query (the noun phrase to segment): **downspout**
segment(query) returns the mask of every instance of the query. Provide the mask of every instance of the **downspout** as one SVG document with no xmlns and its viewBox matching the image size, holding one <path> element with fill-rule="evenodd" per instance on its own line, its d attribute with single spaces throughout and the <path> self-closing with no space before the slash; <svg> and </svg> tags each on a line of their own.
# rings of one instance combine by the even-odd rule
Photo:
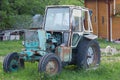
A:
<svg viewBox="0 0 120 80">
<path fill-rule="evenodd" d="M 109 1 L 107 0 L 106 1 L 106 6 L 107 14 L 106 12 L 107 19 L 106 20 L 107 26 L 106 24 L 107 28 L 106 26 L 107 29 L 106 31 L 107 37 L 107 41 L 110 41 L 109 36 L 109 3 L 108 5 Z"/>
<path fill-rule="evenodd" d="M 98 20 L 98 0 L 96 0 L 96 22 L 97 26 L 96 24 L 97 28 L 97 35 L 99 38 L 99 33 Z"/>
<path fill-rule="evenodd" d="M 110 21 L 111 23 L 110 16 L 110 1 L 108 1 L 108 40 L 111 41 L 111 26 Z"/>
</svg>

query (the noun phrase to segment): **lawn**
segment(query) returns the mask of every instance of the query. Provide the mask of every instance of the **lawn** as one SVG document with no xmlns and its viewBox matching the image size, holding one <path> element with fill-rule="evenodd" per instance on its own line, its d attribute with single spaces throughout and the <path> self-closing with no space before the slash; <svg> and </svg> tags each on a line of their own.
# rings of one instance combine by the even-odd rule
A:
<svg viewBox="0 0 120 80">
<path fill-rule="evenodd" d="M 106 63 L 102 62 L 98 69 L 94 70 L 84 71 L 86 70 L 80 70 L 76 69 L 74 70 L 70 68 L 64 68 L 61 73 L 61 74 L 51 77 L 45 76 L 42 74 L 38 73 L 37 67 L 37 63 L 26 63 L 26 68 L 22 70 L 16 71 L 18 72 L 8 73 L 4 73 L 2 69 L 2 68 L 1 64 L 2 65 L 0 62 L 0 80 L 119 80 L 120 78 L 120 62 L 108 63 Z"/>
<path fill-rule="evenodd" d="M 0 63 L 0 80 L 119 80 L 120 78 L 120 61 L 116 60 L 117 61 L 111 61 L 103 59 L 101 61 L 101 65 L 97 68 L 99 69 L 93 70 L 87 70 L 89 71 L 83 70 L 73 69 L 73 67 L 69 66 L 66 67 L 68 68 L 63 68 L 62 72 L 58 75 L 52 77 L 46 76 L 45 76 L 42 74 L 38 73 L 38 65 L 37 61 L 36 63 L 30 63 L 26 62 L 25 65 L 25 69 L 22 69 L 16 72 L 10 73 L 4 73 L 2 67 L 2 63 Z M 11 52 L 19 52 L 23 47 L 21 43 L 21 41 L 2 41 L 4 42 L 0 42 L 0 55 L 3 56 Z M 100 47 L 104 48 L 108 45 L 110 45 L 116 47 L 118 49 L 120 49 L 120 46 L 118 44 L 107 42 L 103 40 L 99 39 Z"/>
<path fill-rule="evenodd" d="M 20 41 L 0 41 L 0 56 L 5 56 L 5 55 L 10 53 L 13 52 L 17 52 L 21 51 L 23 47 L 21 39 Z"/>
<path fill-rule="evenodd" d="M 22 40 L 18 40 L 20 41 L 0 41 L 0 56 L 6 56 L 4 55 L 8 54 L 12 52 L 19 52 L 23 49 Z M 104 48 L 109 45 L 116 48 L 116 49 L 120 50 L 120 44 L 113 43 L 105 41 L 106 40 L 98 39 L 99 43 L 100 43 L 100 47 L 103 48 Z"/>
<path fill-rule="evenodd" d="M 101 39 L 98 39 L 98 40 L 100 44 L 101 49 L 102 48 L 106 48 L 107 45 L 108 47 L 108 45 L 112 47 L 118 49 L 116 50 L 120 50 L 120 44 L 115 43 L 113 42 L 109 42 L 105 40 Z"/>
</svg>

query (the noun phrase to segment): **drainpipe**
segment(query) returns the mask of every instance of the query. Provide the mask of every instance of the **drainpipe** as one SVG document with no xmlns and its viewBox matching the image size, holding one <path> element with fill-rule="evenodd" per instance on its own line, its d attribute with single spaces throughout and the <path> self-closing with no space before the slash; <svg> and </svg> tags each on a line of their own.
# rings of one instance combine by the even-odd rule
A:
<svg viewBox="0 0 120 80">
<path fill-rule="evenodd" d="M 99 33 L 98 20 L 98 0 L 96 0 L 96 19 L 95 17 L 96 21 L 96 25 L 97 23 L 96 27 L 97 25 L 97 35 L 99 38 Z"/>
<path fill-rule="evenodd" d="M 111 23 L 110 16 L 110 1 L 108 0 L 108 40 L 111 41 L 111 34 L 112 36 L 111 30 L 111 26 L 110 21 Z"/>
</svg>

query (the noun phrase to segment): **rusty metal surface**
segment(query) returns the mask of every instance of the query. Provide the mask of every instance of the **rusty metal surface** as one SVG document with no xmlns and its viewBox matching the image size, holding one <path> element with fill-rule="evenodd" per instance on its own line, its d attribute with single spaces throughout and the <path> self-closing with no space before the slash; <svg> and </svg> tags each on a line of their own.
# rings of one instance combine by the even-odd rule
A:
<svg viewBox="0 0 120 80">
<path fill-rule="evenodd" d="M 70 62 L 71 60 L 71 55 L 72 57 L 71 51 L 71 47 L 61 46 L 60 46 L 56 48 L 56 54 L 60 57 L 61 61 L 66 62 Z"/>
</svg>

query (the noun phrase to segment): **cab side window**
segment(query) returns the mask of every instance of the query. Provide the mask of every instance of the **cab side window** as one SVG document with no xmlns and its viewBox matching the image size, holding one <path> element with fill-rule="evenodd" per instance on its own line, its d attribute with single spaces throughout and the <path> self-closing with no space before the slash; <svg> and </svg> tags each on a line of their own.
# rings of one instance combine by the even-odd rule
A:
<svg viewBox="0 0 120 80">
<path fill-rule="evenodd" d="M 72 27 L 73 31 L 81 31 L 82 29 L 81 30 L 82 26 L 82 23 L 81 10 L 75 9 L 73 9 L 72 18 Z"/>
</svg>

